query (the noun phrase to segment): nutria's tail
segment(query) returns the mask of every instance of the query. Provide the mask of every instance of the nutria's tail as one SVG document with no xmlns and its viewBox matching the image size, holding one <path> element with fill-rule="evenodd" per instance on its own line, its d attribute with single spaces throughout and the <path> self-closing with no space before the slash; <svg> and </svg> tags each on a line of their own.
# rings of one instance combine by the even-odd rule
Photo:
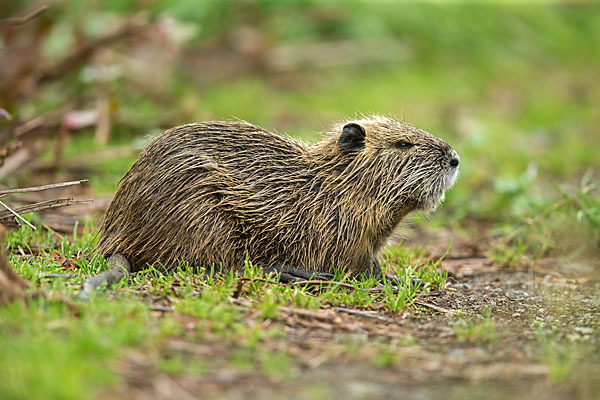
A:
<svg viewBox="0 0 600 400">
<path fill-rule="evenodd" d="M 121 254 L 114 254 L 109 258 L 108 263 L 109 269 L 102 272 L 86 280 L 83 286 L 83 288 L 79 295 L 82 300 L 88 300 L 92 292 L 96 290 L 104 284 L 107 286 L 120 282 L 124 278 L 128 278 L 131 271 L 130 262 Z"/>
</svg>

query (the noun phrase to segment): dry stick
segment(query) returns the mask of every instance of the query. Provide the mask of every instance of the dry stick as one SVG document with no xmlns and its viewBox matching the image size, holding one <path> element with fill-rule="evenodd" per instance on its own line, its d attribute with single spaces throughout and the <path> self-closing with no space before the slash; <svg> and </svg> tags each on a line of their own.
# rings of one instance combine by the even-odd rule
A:
<svg viewBox="0 0 600 400">
<path fill-rule="evenodd" d="M 0 108 L 0 116 L 4 118 L 9 121 L 13 120 L 12 119 L 12 117 L 10 113 L 3 108 Z"/>
<path fill-rule="evenodd" d="M 232 298 L 237 299 L 241 293 L 242 290 L 245 282 L 253 282 L 258 281 L 281 286 L 286 286 L 285 284 L 280 282 L 269 280 L 264 278 L 256 277 L 242 277 L 238 278 L 237 286 L 232 295 Z"/>
<path fill-rule="evenodd" d="M 53 130 L 58 128 L 66 113 L 76 107 L 73 103 L 67 103 L 67 104 L 54 111 L 34 117 L 24 122 L 20 125 L 14 128 L 14 136 L 18 138 L 38 129 Z"/>
<path fill-rule="evenodd" d="M 257 277 L 241 277 L 237 279 L 239 280 L 237 281 L 246 282 L 251 282 L 258 281 L 277 285 L 286 286 L 286 284 L 284 283 Z"/>
<path fill-rule="evenodd" d="M 371 312 L 352 309 L 345 308 L 341 307 L 333 307 L 333 310 L 363 317 L 379 320 L 383 322 L 394 322 L 394 320 L 387 317 L 376 314 Z"/>
<path fill-rule="evenodd" d="M 17 208 L 14 211 L 21 214 L 32 212 L 48 209 L 60 207 L 67 206 L 75 204 L 88 204 L 94 202 L 91 199 L 87 200 L 74 200 L 71 198 L 65 198 L 48 201 L 40 202 Z M 10 212 L 0 212 L 0 220 L 10 217 L 14 213 Z"/>
<path fill-rule="evenodd" d="M 455 311 L 453 310 L 447 309 L 428 303 L 426 303 L 418 301 L 414 301 L 414 304 L 425 307 L 430 308 L 437 311 L 449 314 L 455 314 Z"/>
<path fill-rule="evenodd" d="M 54 235 L 58 237 L 60 241 L 64 240 L 64 238 L 65 236 L 57 232 L 46 224 L 44 223 L 42 223 L 41 226 L 50 232 Z"/>
<path fill-rule="evenodd" d="M 279 309 L 285 313 L 293 314 L 305 317 L 317 319 L 319 320 L 330 321 L 336 317 L 336 314 L 334 313 L 331 314 L 320 311 L 314 311 L 296 307 L 291 307 L 283 306 Z"/>
<path fill-rule="evenodd" d="M 4 202 L 0 201 L 0 205 L 4 206 L 8 211 L 10 213 L 7 215 L 11 215 L 11 214 L 15 216 L 26 224 L 34 230 L 36 230 L 36 227 L 30 223 L 30 222 L 25 219 L 14 210 L 12 209 L 7 205 Z M 2 219 L 2 213 L 0 213 L 0 219 Z"/>
<path fill-rule="evenodd" d="M 76 276 L 76 274 L 72 273 L 63 274 L 57 273 L 39 273 L 38 276 L 38 278 L 70 278 Z"/>
<path fill-rule="evenodd" d="M 3 196 L 7 194 L 16 193 L 21 193 L 41 191 L 46 190 L 63 187 L 80 184 L 90 181 L 86 179 L 82 179 L 84 180 L 71 181 L 58 183 L 26 188 L 12 189 L 0 190 L 0 196 Z"/>
<path fill-rule="evenodd" d="M 43 13 L 48 10 L 49 6 L 45 5 L 32 12 L 22 17 L 17 17 L 5 19 L 0 19 L 0 24 L 9 25 L 22 25 L 41 15 Z"/>
<path fill-rule="evenodd" d="M 300 281 L 294 282 L 290 284 L 291 286 L 306 285 L 315 285 L 324 286 L 332 284 L 352 289 L 354 289 L 354 286 L 352 285 L 340 282 L 331 281 L 323 280 L 304 280 Z"/>
<path fill-rule="evenodd" d="M 37 84 L 45 83 L 69 72 L 77 67 L 85 61 L 99 49 L 121 39 L 122 38 L 136 33 L 146 26 L 146 24 L 134 23 L 129 23 L 116 31 L 105 36 L 91 41 L 78 48 L 55 65 L 39 73 L 37 80 Z"/>
<path fill-rule="evenodd" d="M 170 312 L 174 312 L 176 310 L 172 307 L 163 306 L 157 305 L 153 305 L 149 306 L 149 308 L 151 311 Z"/>
</svg>

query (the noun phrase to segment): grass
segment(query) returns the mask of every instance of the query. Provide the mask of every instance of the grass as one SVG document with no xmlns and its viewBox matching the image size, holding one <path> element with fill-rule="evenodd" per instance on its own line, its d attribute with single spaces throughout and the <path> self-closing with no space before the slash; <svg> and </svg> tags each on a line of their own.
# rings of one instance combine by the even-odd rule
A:
<svg viewBox="0 0 600 400">
<path fill-rule="evenodd" d="M 557 339 L 555 335 L 545 332 L 540 329 L 537 334 L 537 339 L 540 346 L 540 359 L 548 367 L 548 375 L 551 380 L 556 383 L 565 383 L 572 377 L 572 373 L 585 356 L 582 348 L 574 343 L 561 341 Z"/>
<path fill-rule="evenodd" d="M 291 358 L 285 350 L 272 350 L 260 343 L 285 340 L 286 334 L 278 329 L 264 329 L 263 322 L 282 318 L 281 306 L 290 306 L 316 310 L 325 305 L 367 308 L 377 303 L 394 313 L 404 310 L 419 294 L 410 277 L 415 274 L 425 281 L 424 287 L 436 286 L 439 281 L 430 277 L 431 269 L 419 270 L 409 266 L 402 277 L 407 284 L 396 292 L 387 284 L 379 296 L 373 294 L 374 280 L 361 281 L 345 277 L 341 281 L 351 285 L 353 289 L 331 284 L 320 287 L 284 286 L 268 283 L 274 278 L 265 277 L 260 269 L 248 263 L 246 273 L 249 280 L 242 283 L 235 275 L 214 276 L 203 282 L 197 273 L 183 263 L 173 273 L 165 274 L 151 267 L 132 276 L 130 281 L 108 292 L 98 292 L 87 302 L 79 300 L 76 295 L 84 279 L 107 267 L 104 259 L 94 254 L 95 232 L 92 226 L 86 226 L 81 234 L 57 241 L 52 234 L 41 229 L 34 231 L 25 226 L 9 232 L 6 239 L 11 255 L 9 260 L 19 274 L 29 280 L 33 288 L 40 288 L 45 295 L 29 301 L 26 307 L 18 303 L 0 310 L 0 353 L 5 355 L 0 362 L 0 370 L 10 371 L 9 378 L 0 388 L 0 398 L 79 398 L 83 392 L 92 399 L 101 389 L 119 382 L 113 366 L 131 349 L 163 354 L 156 362 L 156 368 L 169 374 L 199 376 L 206 372 L 210 365 L 193 361 L 186 355 L 160 352 L 167 341 L 173 338 L 185 338 L 199 342 L 225 341 L 235 349 L 231 355 L 231 362 L 236 368 L 249 369 L 259 368 L 265 375 L 277 380 L 289 379 Z M 158 318 L 150 317 L 148 297 L 168 299 L 174 311 Z M 393 354 L 385 349 L 374 353 L 374 364 L 386 365 L 394 359 Z M 67 270 L 56 261 L 71 257 L 75 263 L 75 268 Z M 235 291 L 248 305 L 242 306 L 230 301 Z M 44 278 L 48 273 L 73 274 L 65 278 Z M 191 328 L 180 321 L 182 317 L 194 319 Z M 34 249 L 39 249 L 39 255 L 22 257 Z M 249 325 L 247 306 L 254 315 Z M 143 288 L 142 297 L 135 289 Z"/>
<path fill-rule="evenodd" d="M 473 343 L 492 343 L 504 336 L 505 335 L 497 330 L 496 322 L 492 319 L 491 309 L 486 307 L 482 309 L 479 315 L 472 318 L 459 317 L 453 324 L 453 330 L 459 340 L 461 341 Z"/>
<path fill-rule="evenodd" d="M 554 384 L 573 387 L 578 396 L 593 398 L 598 389 L 598 381 L 594 378 L 600 369 L 600 364 L 597 359 L 597 351 L 589 342 L 577 340 L 561 333 L 561 328 L 554 326 L 549 326 L 543 322 L 535 321 L 531 324 L 536 334 L 537 345 L 534 349 L 537 358 L 546 366 L 549 380 Z M 595 354 L 591 359 L 588 354 Z"/>
<path fill-rule="evenodd" d="M 149 317 L 146 306 L 134 298 L 119 302 L 99 298 L 84 307 L 77 306 L 74 311 L 68 304 L 57 300 L 32 300 L 26 309 L 17 303 L 0 311 L 0 350 L 3 356 L 0 362 L 0 369 L 5 371 L 5 379 L 0 391 L 0 396 L 4 398 L 79 398 L 85 392 L 91 397 L 108 384 L 115 383 L 117 378 L 110 368 L 115 359 L 119 359 L 126 349 L 135 347 L 150 348 L 162 339 L 166 322 L 158 322 L 153 331 L 149 331 Z"/>
</svg>

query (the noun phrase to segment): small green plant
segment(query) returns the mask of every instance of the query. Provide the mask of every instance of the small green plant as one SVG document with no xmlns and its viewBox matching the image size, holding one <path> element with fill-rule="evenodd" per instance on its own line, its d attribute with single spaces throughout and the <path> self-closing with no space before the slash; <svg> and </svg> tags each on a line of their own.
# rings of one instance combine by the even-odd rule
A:
<svg viewBox="0 0 600 400">
<path fill-rule="evenodd" d="M 373 364 L 379 367 L 391 367 L 401 362 L 402 358 L 398 353 L 396 346 L 392 345 L 381 345 L 378 349 L 374 356 L 372 360 Z"/>
<path fill-rule="evenodd" d="M 488 256 L 495 262 L 501 265 L 509 267 L 522 267 L 526 263 L 525 254 L 528 248 L 520 238 L 513 244 L 494 244 L 488 252 Z"/>
<path fill-rule="evenodd" d="M 384 286 L 383 291 L 385 295 L 382 300 L 382 303 L 386 305 L 392 312 L 398 312 L 410 305 L 416 300 L 418 290 L 420 286 L 413 279 L 414 275 L 414 268 L 408 267 L 403 270 L 403 274 L 398 277 L 402 284 L 397 287 L 387 280 L 384 280 Z M 422 289 L 426 289 L 429 283 L 425 283 Z"/>
<path fill-rule="evenodd" d="M 403 246 L 402 242 L 397 245 L 392 247 L 388 247 L 385 251 L 383 257 L 386 264 L 409 265 L 413 263 L 413 259 L 417 261 L 423 259 L 426 255 L 426 250 L 418 246 Z"/>
<path fill-rule="evenodd" d="M 277 310 L 279 302 L 279 297 L 276 292 L 273 288 L 268 288 L 263 291 L 260 301 L 258 304 L 259 311 L 261 312 L 261 317 L 264 319 L 274 319 L 278 314 Z"/>
<path fill-rule="evenodd" d="M 439 288 L 443 288 L 447 282 L 448 278 L 448 271 L 442 268 L 442 260 L 434 261 L 429 261 L 423 266 L 417 269 L 417 277 L 431 286 Z"/>
<path fill-rule="evenodd" d="M 385 269 L 400 275 L 404 274 L 409 270 L 414 278 L 419 279 L 424 283 L 421 289 L 425 290 L 430 287 L 436 287 L 441 288 L 446 284 L 448 277 L 448 272 L 442 268 L 443 260 L 450 250 L 452 244 L 450 242 L 446 251 L 437 261 L 427 260 L 423 264 L 421 260 L 425 259 L 426 251 L 417 246 L 408 248 L 400 245 L 387 249 L 384 255 L 384 269 Z M 395 265 L 401 268 L 389 269 Z"/>
<path fill-rule="evenodd" d="M 491 343 L 496 341 L 504 335 L 497 330 L 496 324 L 492 317 L 490 307 L 486 307 L 481 310 L 479 315 L 473 318 L 465 318 L 459 317 L 453 324 L 453 329 L 458 339 L 467 342 L 476 342 Z"/>
<path fill-rule="evenodd" d="M 572 342 L 567 342 L 559 340 L 556 334 L 552 332 L 547 332 L 540 323 L 533 327 L 537 329 L 536 335 L 539 346 L 540 354 L 539 356 L 541 361 L 548 369 L 548 375 L 549 379 L 557 383 L 564 383 L 569 380 L 575 367 L 578 365 L 579 361 L 583 358 L 584 354 L 578 346 Z"/>
<path fill-rule="evenodd" d="M 257 355 L 263 371 L 266 375 L 279 380 L 288 379 L 291 375 L 291 369 L 292 361 L 290 355 L 284 350 L 276 350 L 262 349 Z"/>
</svg>

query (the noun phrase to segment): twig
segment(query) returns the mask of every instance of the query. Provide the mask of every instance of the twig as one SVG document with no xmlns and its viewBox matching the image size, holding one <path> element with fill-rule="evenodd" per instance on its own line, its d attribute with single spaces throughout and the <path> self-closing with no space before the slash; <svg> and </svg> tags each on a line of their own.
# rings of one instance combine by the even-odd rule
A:
<svg viewBox="0 0 600 400">
<path fill-rule="evenodd" d="M 315 311 L 301 308 L 293 307 L 281 306 L 280 310 L 285 313 L 293 314 L 304 317 L 318 319 L 318 320 L 329 321 L 333 320 L 336 316 L 335 313 L 329 314 L 331 313 L 325 313 L 321 311 Z"/>
<path fill-rule="evenodd" d="M 369 290 L 369 293 L 372 294 L 384 294 L 386 293 L 384 285 L 380 283 L 378 287 L 375 287 Z M 399 292 L 399 288 L 396 286 L 394 286 L 392 285 L 390 290 L 392 294 L 396 294 Z"/>
<path fill-rule="evenodd" d="M 69 72 L 83 63 L 99 49 L 119 40 L 124 37 L 134 34 L 146 26 L 146 23 L 133 22 L 127 24 L 114 32 L 86 43 L 81 47 L 75 50 L 55 65 L 38 74 L 37 84 L 45 83 Z"/>
<path fill-rule="evenodd" d="M 38 278 L 71 278 L 75 276 L 77 275 L 73 273 L 62 274 L 58 273 L 39 273 L 38 276 Z"/>
<path fill-rule="evenodd" d="M 74 200 L 71 198 L 66 198 L 62 199 L 59 199 L 31 204 L 26 206 L 19 207 L 15 211 L 19 213 L 26 213 L 38 211 L 48 209 L 60 207 L 67 206 L 75 204 L 88 204 L 94 201 L 92 200 Z M 0 220 L 4 219 L 11 216 L 12 212 L 0 212 Z"/>
<path fill-rule="evenodd" d="M 43 223 L 42 222 L 41 226 L 50 232 L 54 235 L 56 235 L 61 241 L 64 240 L 64 236 L 57 232 L 49 226 L 47 224 Z"/>
<path fill-rule="evenodd" d="M 447 309 L 437 306 L 433 304 L 418 301 L 414 301 L 414 304 L 417 305 L 425 307 L 430 308 L 437 311 L 449 314 L 455 314 L 455 311 L 453 310 Z"/>
<path fill-rule="evenodd" d="M 264 278 L 256 277 L 240 277 L 238 279 L 236 288 L 232 294 L 232 298 L 236 299 L 239 297 L 246 282 L 253 282 L 258 281 L 281 286 L 285 286 L 285 284 L 280 282 L 269 280 Z"/>
<path fill-rule="evenodd" d="M 294 282 L 290 284 L 291 286 L 306 285 L 315 285 L 324 286 L 332 284 L 352 289 L 354 289 L 354 286 L 349 284 L 340 282 L 324 280 L 304 280 L 300 281 Z"/>
<path fill-rule="evenodd" d="M 0 196 L 13 193 L 21 193 L 41 191 L 51 189 L 69 186 L 89 182 L 88 178 L 83 180 L 71 181 L 58 183 L 39 186 L 26 188 L 12 189 L 0 190 Z"/>
<path fill-rule="evenodd" d="M 351 309 L 339 307 L 333 307 L 333 310 L 363 317 L 379 320 L 385 322 L 395 322 L 391 319 L 383 316 L 370 312 Z"/>
<path fill-rule="evenodd" d="M 0 108 L 0 116 L 4 118 L 9 121 L 13 120 L 11 115 L 8 111 L 3 108 Z"/>
<path fill-rule="evenodd" d="M 238 281 L 243 282 L 251 282 L 258 281 L 277 285 L 286 286 L 286 284 L 284 283 L 279 282 L 258 277 L 242 277 L 238 278 Z"/>
<path fill-rule="evenodd" d="M 31 151 L 26 148 L 21 148 L 16 151 L 9 157 L 5 160 L 2 166 L 0 166 L 0 179 L 4 178 L 5 176 L 9 176 L 15 171 L 21 168 L 31 160 Z"/>
<path fill-rule="evenodd" d="M 29 222 L 20 215 L 16 211 L 12 209 L 7 205 L 4 202 L 0 201 L 0 205 L 4 206 L 8 211 L 7 216 L 11 215 L 11 214 L 15 216 L 26 224 L 34 230 L 36 230 L 36 227 Z M 0 219 L 2 219 L 1 215 L 3 214 L 1 212 L 0 214 Z"/>
<path fill-rule="evenodd" d="M 152 311 L 171 312 L 175 311 L 174 310 L 174 309 L 175 308 L 171 307 L 156 305 L 152 305 L 148 308 Z"/>
<path fill-rule="evenodd" d="M 30 21 L 47 11 L 49 7 L 47 5 L 43 5 L 43 6 L 24 16 L 5 19 L 0 19 L 0 24 L 9 25 L 21 25 L 25 24 Z"/>
</svg>

